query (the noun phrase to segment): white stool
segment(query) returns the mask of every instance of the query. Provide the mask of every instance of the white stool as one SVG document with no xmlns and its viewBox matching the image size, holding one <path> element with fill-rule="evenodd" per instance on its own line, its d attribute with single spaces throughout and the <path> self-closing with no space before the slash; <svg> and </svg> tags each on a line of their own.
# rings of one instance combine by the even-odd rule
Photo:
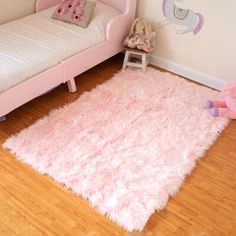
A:
<svg viewBox="0 0 236 236">
<path fill-rule="evenodd" d="M 127 48 L 126 46 L 125 49 L 126 51 L 122 69 L 124 69 L 128 66 L 136 67 L 137 68 L 141 68 L 143 73 L 144 72 L 145 72 L 149 63 L 149 53 L 146 52 L 142 50 Z M 141 63 L 137 62 L 131 62 L 130 60 L 132 57 L 133 54 L 137 59 L 137 57 L 141 57 Z"/>
</svg>

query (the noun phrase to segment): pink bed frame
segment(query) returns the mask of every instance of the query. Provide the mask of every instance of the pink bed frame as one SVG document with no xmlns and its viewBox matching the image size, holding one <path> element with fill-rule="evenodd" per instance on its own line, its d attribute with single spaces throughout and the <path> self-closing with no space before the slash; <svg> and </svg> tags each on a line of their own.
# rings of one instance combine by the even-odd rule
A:
<svg viewBox="0 0 236 236">
<path fill-rule="evenodd" d="M 74 77 L 80 74 L 118 53 L 122 50 L 122 41 L 128 32 L 136 13 L 136 0 L 98 0 L 101 2 L 111 6 L 119 10 L 121 14 L 110 21 L 107 26 L 106 31 L 106 40 L 75 55 L 50 68 L 47 70 L 32 77 L 1 93 L 0 94 L 0 117 L 4 117 L 4 116 L 18 107 L 39 96 L 62 83 L 67 83 L 69 91 L 72 93 L 76 91 L 76 87 Z M 37 0 L 36 5 L 36 12 L 38 12 L 51 7 L 60 3 L 62 0 Z"/>
</svg>

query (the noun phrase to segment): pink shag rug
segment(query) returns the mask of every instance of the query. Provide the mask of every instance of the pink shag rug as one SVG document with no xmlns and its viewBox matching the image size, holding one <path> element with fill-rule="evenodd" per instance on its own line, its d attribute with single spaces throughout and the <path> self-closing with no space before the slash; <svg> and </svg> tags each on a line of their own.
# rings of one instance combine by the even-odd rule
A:
<svg viewBox="0 0 236 236">
<path fill-rule="evenodd" d="M 204 100 L 217 98 L 219 93 L 210 89 L 196 85 L 176 76 L 167 73 L 163 73 L 150 68 L 146 73 L 133 70 L 122 71 L 108 81 L 89 92 L 85 92 L 77 101 L 53 111 L 48 115 L 20 133 L 11 137 L 5 142 L 4 147 L 10 150 L 20 160 L 30 165 L 40 172 L 50 176 L 90 202 L 91 206 L 96 208 L 115 222 L 129 231 L 141 231 L 152 213 L 165 207 L 169 197 L 174 195 L 178 191 L 186 176 L 193 170 L 196 160 L 203 156 L 206 150 L 211 146 L 228 123 L 228 119 L 220 118 L 214 118 L 203 108 Z"/>
</svg>

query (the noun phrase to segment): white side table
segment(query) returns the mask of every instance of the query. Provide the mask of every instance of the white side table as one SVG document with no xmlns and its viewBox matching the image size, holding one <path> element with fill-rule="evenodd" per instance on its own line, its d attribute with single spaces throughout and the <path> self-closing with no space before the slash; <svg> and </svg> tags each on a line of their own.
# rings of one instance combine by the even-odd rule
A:
<svg viewBox="0 0 236 236">
<path fill-rule="evenodd" d="M 121 69 L 125 69 L 128 66 L 136 67 L 137 68 L 141 68 L 143 72 L 145 72 L 149 63 L 149 53 L 146 52 L 142 50 L 134 49 L 126 47 L 125 46 L 125 50 L 126 50 L 123 64 L 123 68 Z M 133 56 L 137 58 L 137 57 L 141 57 L 141 63 L 139 62 L 132 62 L 130 61 L 132 57 Z"/>
</svg>

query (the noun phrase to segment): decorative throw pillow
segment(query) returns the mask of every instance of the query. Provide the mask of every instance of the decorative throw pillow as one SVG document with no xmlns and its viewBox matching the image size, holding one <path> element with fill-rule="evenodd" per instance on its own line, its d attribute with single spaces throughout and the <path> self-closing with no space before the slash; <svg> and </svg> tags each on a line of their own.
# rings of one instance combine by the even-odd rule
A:
<svg viewBox="0 0 236 236">
<path fill-rule="evenodd" d="M 72 23 L 77 25 L 83 28 L 87 27 L 90 21 L 94 9 L 96 5 L 96 1 L 80 0 L 63 0 L 62 2 L 57 8 L 52 17 L 52 18 Z"/>
</svg>

